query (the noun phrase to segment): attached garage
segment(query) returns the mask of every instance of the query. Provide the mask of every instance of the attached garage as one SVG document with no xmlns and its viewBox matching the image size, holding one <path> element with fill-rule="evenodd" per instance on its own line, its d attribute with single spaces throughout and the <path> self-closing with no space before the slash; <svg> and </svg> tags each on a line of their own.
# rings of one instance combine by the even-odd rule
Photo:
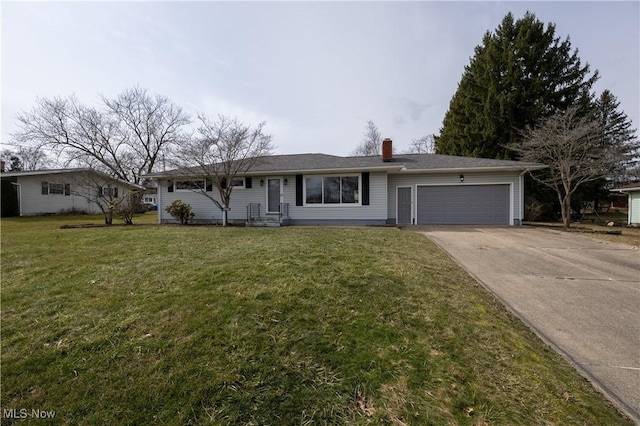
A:
<svg viewBox="0 0 640 426">
<path fill-rule="evenodd" d="M 485 185 L 459 185 L 417 186 L 417 224 L 472 224 L 495 225 L 510 225 L 511 207 L 510 184 L 489 184 Z"/>
</svg>

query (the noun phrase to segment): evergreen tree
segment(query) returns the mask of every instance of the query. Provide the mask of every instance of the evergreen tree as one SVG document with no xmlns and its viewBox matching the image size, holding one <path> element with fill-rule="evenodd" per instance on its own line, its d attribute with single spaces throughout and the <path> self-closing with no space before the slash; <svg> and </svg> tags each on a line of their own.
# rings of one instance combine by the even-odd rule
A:
<svg viewBox="0 0 640 426">
<path fill-rule="evenodd" d="M 595 101 L 593 111 L 594 117 L 600 123 L 602 131 L 601 142 L 604 153 L 606 147 L 618 147 L 616 165 L 606 177 L 608 182 L 609 187 L 621 184 L 628 183 L 632 178 L 627 174 L 636 167 L 639 161 L 640 151 L 640 144 L 636 135 L 636 129 L 632 128 L 632 123 L 626 114 L 619 109 L 620 104 L 616 97 L 608 90 L 604 90 L 600 97 Z"/>
<path fill-rule="evenodd" d="M 601 134 L 599 143 L 601 152 L 615 152 L 615 160 L 607 174 L 595 181 L 588 183 L 576 193 L 572 201 L 577 207 L 593 201 L 593 209 L 598 210 L 601 201 L 611 200 L 612 196 L 609 190 L 614 187 L 628 183 L 635 179 L 633 171 L 637 169 L 639 163 L 638 158 L 640 154 L 640 145 L 636 136 L 636 130 L 632 128 L 632 123 L 626 114 L 618 108 L 620 104 L 616 97 L 608 90 L 604 90 L 600 96 L 594 101 L 591 112 L 594 120 L 598 122 Z"/>
<path fill-rule="evenodd" d="M 516 21 L 511 13 L 507 14 L 495 32 L 487 32 L 483 38 L 483 43 L 475 48 L 475 55 L 466 67 L 446 114 L 436 146 L 436 152 L 442 154 L 505 159 L 517 159 L 516 154 L 505 147 L 519 140 L 521 131 L 540 120 L 575 103 L 587 104 L 591 102 L 590 89 L 598 77 L 597 71 L 589 77 L 589 64 L 582 66 L 577 50 L 572 52 L 569 37 L 562 42 L 555 34 L 555 25 L 550 23 L 546 26 L 528 11 L 523 18 Z"/>
</svg>

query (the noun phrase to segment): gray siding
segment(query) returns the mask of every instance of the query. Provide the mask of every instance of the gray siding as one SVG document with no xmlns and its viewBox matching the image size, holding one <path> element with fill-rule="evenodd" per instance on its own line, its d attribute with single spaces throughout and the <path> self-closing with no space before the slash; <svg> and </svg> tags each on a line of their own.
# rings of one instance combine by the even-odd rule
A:
<svg viewBox="0 0 640 426">
<path fill-rule="evenodd" d="M 171 222 L 175 220 L 163 209 L 175 200 L 181 200 L 191 205 L 195 220 L 205 222 L 222 222 L 222 211 L 211 200 L 201 193 L 177 190 L 173 192 L 168 192 L 168 183 L 173 181 L 160 180 L 158 190 L 158 213 L 162 222 Z M 252 188 L 234 188 L 231 195 L 230 211 L 228 213 L 228 219 L 231 221 L 246 221 L 246 208 L 249 203 L 260 203 L 264 206 L 266 199 L 266 187 L 261 187 L 259 183 L 260 178 L 253 178 Z M 217 189 L 214 186 L 212 191 L 206 194 L 211 195 L 217 200 L 221 200 Z"/>
<path fill-rule="evenodd" d="M 522 215 L 522 207 L 521 185 L 520 173 L 516 172 L 508 172 L 476 173 L 464 173 L 464 182 L 460 181 L 460 173 L 436 174 L 389 174 L 388 179 L 388 198 L 387 211 L 389 223 L 395 223 L 396 217 L 396 187 L 401 186 L 411 186 L 413 189 L 412 194 L 414 207 L 416 202 L 416 186 L 421 185 L 460 185 L 489 184 L 510 184 L 511 189 L 512 217 L 520 222 Z M 415 207 L 413 208 L 415 220 Z"/>
<path fill-rule="evenodd" d="M 21 176 L 17 178 L 17 183 L 20 185 L 18 194 L 19 198 L 21 214 L 26 215 L 53 214 L 74 210 L 92 213 L 102 213 L 98 205 L 81 196 L 74 193 L 73 176 L 66 174 L 51 174 L 47 175 Z M 42 195 L 42 181 L 67 184 L 71 184 L 72 191 L 71 195 L 54 194 Z M 113 185 L 118 187 L 118 194 L 123 195 L 127 189 L 125 185 Z"/>
<path fill-rule="evenodd" d="M 369 193 L 370 203 L 368 206 L 354 205 L 329 205 L 307 206 L 296 206 L 295 191 L 295 176 L 289 177 L 289 185 L 285 187 L 285 202 L 289 202 L 290 217 L 294 220 L 310 220 L 314 221 L 321 220 L 332 221 L 341 220 L 347 222 L 366 220 L 369 221 L 386 221 L 387 194 L 386 173 L 371 173 L 369 179 L 370 190 Z"/>
<path fill-rule="evenodd" d="M 282 177 L 287 180 L 287 184 L 282 186 L 282 203 L 289 203 L 289 216 L 293 223 L 308 224 L 323 223 L 384 223 L 387 218 L 387 190 L 386 173 L 370 173 L 369 183 L 370 187 L 370 202 L 369 206 L 350 205 L 296 206 L 296 175 L 272 176 L 252 176 L 252 189 L 234 189 L 231 196 L 231 203 L 228 217 L 230 221 L 241 222 L 246 221 L 246 208 L 249 203 L 261 203 L 261 214 L 265 212 L 267 197 L 267 190 L 266 179 Z M 160 180 L 158 191 L 158 214 L 162 222 L 172 222 L 173 218 L 163 209 L 174 200 L 179 199 L 190 204 L 195 215 L 194 220 L 208 222 L 219 222 L 223 219 L 221 211 L 204 195 L 189 191 L 182 191 L 168 192 L 168 180 Z M 219 199 L 216 187 L 210 193 Z M 260 186 L 260 180 L 264 180 L 264 186 Z"/>
</svg>

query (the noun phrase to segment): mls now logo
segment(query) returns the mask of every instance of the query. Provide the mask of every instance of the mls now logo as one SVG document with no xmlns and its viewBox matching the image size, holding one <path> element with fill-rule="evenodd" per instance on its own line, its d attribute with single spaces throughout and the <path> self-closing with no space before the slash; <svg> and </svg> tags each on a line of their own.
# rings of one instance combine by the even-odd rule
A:
<svg viewBox="0 0 640 426">
<path fill-rule="evenodd" d="M 24 408 L 20 409 L 13 408 L 9 409 L 3 409 L 2 412 L 3 417 L 9 419 L 24 419 L 28 418 L 47 419 L 53 419 L 57 413 L 54 411 L 48 411 L 37 409 L 31 409 L 29 410 Z"/>
</svg>

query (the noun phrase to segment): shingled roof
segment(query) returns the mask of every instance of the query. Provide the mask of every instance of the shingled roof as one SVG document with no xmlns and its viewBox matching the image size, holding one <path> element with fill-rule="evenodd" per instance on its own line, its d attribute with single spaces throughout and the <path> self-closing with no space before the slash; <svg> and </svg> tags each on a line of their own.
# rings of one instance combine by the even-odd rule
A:
<svg viewBox="0 0 640 426">
<path fill-rule="evenodd" d="M 640 191 L 640 182 L 635 182 L 612 189 L 611 190 L 611 191 L 616 192 L 633 192 Z"/>
<path fill-rule="evenodd" d="M 387 171 L 391 173 L 424 173 L 470 171 L 488 171 L 492 170 L 513 171 L 522 171 L 539 169 L 547 167 L 539 163 L 452 156 L 432 154 L 401 154 L 393 157 L 391 161 L 383 161 L 380 156 L 346 157 L 315 153 L 307 154 L 277 155 L 262 157 L 249 171 L 247 175 L 314 172 L 375 171 Z M 193 170 L 175 169 L 163 172 L 153 173 L 144 177 L 157 178 L 193 174 Z"/>
</svg>

